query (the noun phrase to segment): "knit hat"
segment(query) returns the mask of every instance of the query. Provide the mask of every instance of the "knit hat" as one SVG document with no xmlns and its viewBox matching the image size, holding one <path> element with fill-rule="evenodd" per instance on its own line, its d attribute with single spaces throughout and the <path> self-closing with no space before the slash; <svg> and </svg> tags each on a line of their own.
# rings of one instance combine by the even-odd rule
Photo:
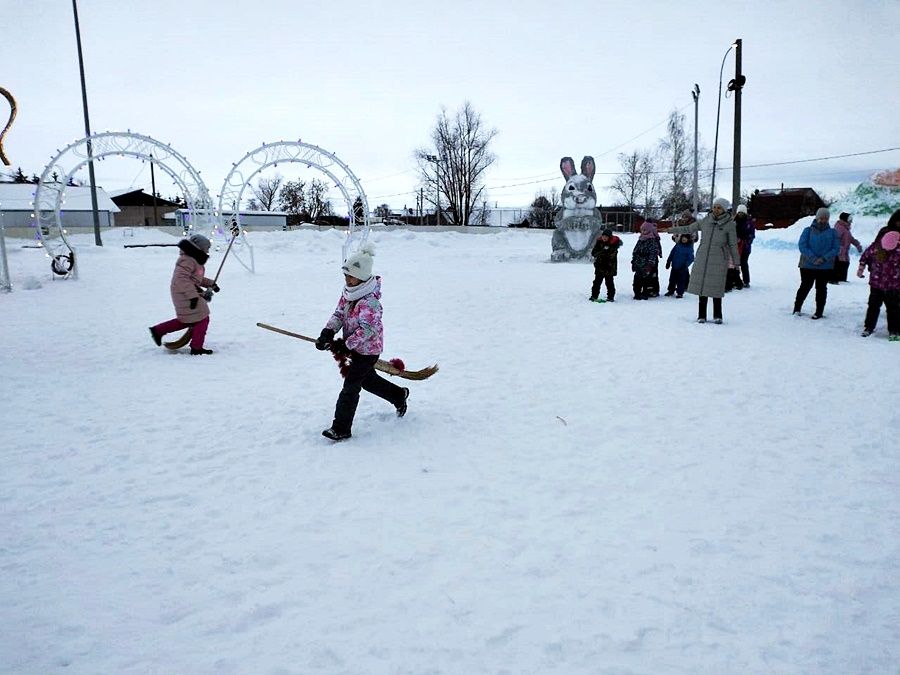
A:
<svg viewBox="0 0 900 675">
<path fill-rule="evenodd" d="M 358 250 L 350 254 L 344 262 L 342 266 L 342 271 L 346 274 L 362 281 L 365 281 L 372 277 L 373 256 L 375 255 L 374 246 L 369 243 L 365 243 Z"/>
<path fill-rule="evenodd" d="M 739 214 L 744 214 L 746 215 L 748 213 L 747 206 L 743 204 L 741 204 L 737 206 L 736 213 Z"/>
<path fill-rule="evenodd" d="M 206 237 L 202 235 L 198 234 L 192 234 L 188 239 L 191 243 L 203 252 L 208 254 L 211 246 L 210 240 Z"/>
<path fill-rule="evenodd" d="M 822 207 L 817 210 L 815 215 L 817 219 L 823 216 L 830 219 L 830 213 L 829 209 L 825 207 Z"/>
<path fill-rule="evenodd" d="M 730 201 L 722 197 L 714 199 L 713 206 L 719 205 L 723 210 L 727 211 L 731 209 L 731 205 Z"/>
<path fill-rule="evenodd" d="M 849 213 L 845 212 L 841 212 L 838 219 L 848 222 L 851 220 L 851 216 Z"/>
<path fill-rule="evenodd" d="M 881 241 L 881 246 L 883 250 L 890 251 L 895 250 L 900 242 L 900 232 L 894 231 L 889 231 L 883 235 Z"/>
<path fill-rule="evenodd" d="M 607 228 L 602 231 L 601 235 L 604 236 L 611 237 L 613 233 L 611 229 Z"/>
</svg>

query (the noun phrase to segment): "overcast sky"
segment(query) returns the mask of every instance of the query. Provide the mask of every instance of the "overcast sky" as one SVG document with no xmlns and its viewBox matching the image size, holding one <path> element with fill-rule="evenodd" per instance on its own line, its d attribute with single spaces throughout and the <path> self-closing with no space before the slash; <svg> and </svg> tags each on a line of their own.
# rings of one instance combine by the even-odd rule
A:
<svg viewBox="0 0 900 675">
<path fill-rule="evenodd" d="M 487 177 L 489 201 L 511 206 L 529 204 L 537 191 L 562 186 L 559 157 L 594 155 L 600 173 L 617 171 L 617 153 L 654 146 L 672 109 L 682 109 L 693 123 L 692 86 L 699 83 L 701 143 L 713 148 L 719 67 L 732 40 L 743 38 L 743 162 L 749 165 L 900 147 L 897 32 L 900 27 L 900 0 L 682 1 L 565 2 L 468 0 L 364 1 L 80 0 L 79 6 L 92 130 L 134 130 L 171 144 L 198 168 L 215 196 L 231 164 L 264 141 L 301 139 L 336 153 L 360 179 L 371 204 L 415 205 L 414 149 L 428 144 L 429 130 L 443 105 L 453 111 L 467 99 L 498 132 L 493 148 L 498 158 Z M 0 83 L 17 97 L 19 113 L 4 145 L 12 164 L 38 175 L 58 148 L 85 135 L 71 3 L 67 0 L 3 0 L 0 45 Z M 743 188 L 811 185 L 832 193 L 856 184 L 873 170 L 900 166 L 900 151 L 837 160 L 744 170 Z M 98 182 L 109 189 L 150 186 L 139 162 L 122 160 L 98 165 Z M 733 98 L 722 99 L 718 166 L 732 166 Z M 594 180 L 605 203 L 613 201 L 603 190 L 613 177 L 600 175 Z M 730 197 L 731 171 L 723 171 L 716 181 Z M 725 84 L 734 74 L 733 52 L 725 62 Z M 6 103 L 0 100 L 0 126 L 5 122 Z"/>
</svg>

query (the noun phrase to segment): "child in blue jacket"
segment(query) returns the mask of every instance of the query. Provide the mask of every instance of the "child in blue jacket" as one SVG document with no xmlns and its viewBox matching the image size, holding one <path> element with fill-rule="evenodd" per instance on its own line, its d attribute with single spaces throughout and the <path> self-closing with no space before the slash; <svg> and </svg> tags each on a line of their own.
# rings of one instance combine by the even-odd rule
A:
<svg viewBox="0 0 900 675">
<path fill-rule="evenodd" d="M 693 240 L 690 234 L 682 234 L 667 258 L 666 268 L 671 270 L 669 279 L 668 290 L 665 294 L 668 298 L 674 295 L 678 298 L 682 298 L 690 279 L 689 269 L 694 260 Z"/>
</svg>

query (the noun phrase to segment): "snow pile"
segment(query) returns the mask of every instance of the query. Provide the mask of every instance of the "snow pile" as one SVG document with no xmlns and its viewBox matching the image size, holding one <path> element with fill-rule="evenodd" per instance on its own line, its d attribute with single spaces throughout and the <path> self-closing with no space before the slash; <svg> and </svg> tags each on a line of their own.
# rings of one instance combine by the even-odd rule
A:
<svg viewBox="0 0 900 675">
<path fill-rule="evenodd" d="M 830 289 L 825 321 L 789 315 L 798 280 L 796 252 L 765 245 L 791 233 L 761 233 L 751 259 L 752 287 L 725 298 L 725 325 L 697 325 L 695 298 L 631 301 L 629 259 L 635 236 L 625 234 L 614 305 L 587 302 L 593 268 L 583 264 L 550 264 L 550 231 L 504 230 L 478 235 L 400 231 L 374 233 L 384 294 L 387 357 L 402 357 L 411 369 L 438 362 L 442 370 L 427 382 L 410 382 L 409 414 L 398 420 L 389 405 L 363 393 L 351 441 L 334 445 L 319 435 L 329 425 L 340 383 L 333 359 L 300 341 L 258 329 L 257 320 L 314 336 L 330 315 L 341 287 L 341 234 L 331 231 L 255 233 L 257 275 L 227 261 L 213 305 L 206 358 L 168 352 L 153 345 L 146 327 L 173 314 L 167 292 L 176 248 L 121 248 L 130 241 L 177 239 L 158 233 L 113 231 L 95 248 L 90 235 L 76 236 L 82 266 L 78 281 L 53 281 L 43 252 L 9 242 L 14 293 L 0 294 L 3 464 L 0 480 L 0 673 L 591 673 L 887 673 L 900 663 L 900 461 L 897 442 L 900 345 L 886 341 L 882 322 L 872 338 L 858 337 L 868 291 L 861 280 Z M 31 276 L 44 288 L 25 292 L 18 283 Z"/>
<path fill-rule="evenodd" d="M 860 184 L 848 194 L 837 201 L 831 208 L 833 213 L 838 213 L 842 211 L 860 215 L 887 217 L 900 208 L 900 187 L 883 184 L 884 180 L 875 177 Z M 882 172 L 886 174 L 891 172 Z"/>
</svg>

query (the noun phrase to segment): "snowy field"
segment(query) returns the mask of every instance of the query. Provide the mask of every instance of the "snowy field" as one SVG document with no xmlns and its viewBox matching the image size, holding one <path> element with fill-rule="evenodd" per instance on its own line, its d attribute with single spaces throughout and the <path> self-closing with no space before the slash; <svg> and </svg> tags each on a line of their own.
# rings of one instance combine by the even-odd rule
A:
<svg viewBox="0 0 900 675">
<path fill-rule="evenodd" d="M 629 264 L 634 235 L 624 236 L 616 304 L 588 303 L 592 266 L 549 263 L 550 232 L 504 231 L 489 234 L 374 232 L 376 273 L 383 275 L 386 352 L 416 369 L 438 361 L 442 370 L 429 381 L 411 383 L 409 415 L 397 420 L 390 405 L 363 393 L 351 441 L 334 445 L 319 435 L 330 423 L 341 380 L 333 360 L 306 343 L 258 329 L 257 320 L 316 336 L 339 298 L 341 234 L 333 230 L 254 234 L 257 275 L 228 260 L 212 308 L 207 358 L 167 352 L 152 344 L 146 326 L 172 317 L 168 286 L 177 248 L 123 249 L 122 243 L 178 241 L 158 232 L 104 232 L 104 248 L 93 247 L 93 235 L 75 237 L 82 262 L 78 281 L 52 281 L 44 253 L 8 239 L 14 293 L 0 295 L 0 369 L 2 373 L 0 507 L 0 672 L 38 674 L 601 674 L 897 674 L 900 668 L 900 344 L 887 342 L 883 316 L 875 336 L 859 338 L 868 290 L 866 281 L 831 287 L 824 321 L 790 314 L 799 278 L 795 243 L 806 220 L 785 232 L 759 234 L 751 260 L 752 288 L 725 296 L 725 325 L 696 325 L 696 298 L 632 301 Z M 867 245 L 883 220 L 858 218 L 853 231 Z M 223 249 L 206 266 L 212 277 Z"/>
</svg>

